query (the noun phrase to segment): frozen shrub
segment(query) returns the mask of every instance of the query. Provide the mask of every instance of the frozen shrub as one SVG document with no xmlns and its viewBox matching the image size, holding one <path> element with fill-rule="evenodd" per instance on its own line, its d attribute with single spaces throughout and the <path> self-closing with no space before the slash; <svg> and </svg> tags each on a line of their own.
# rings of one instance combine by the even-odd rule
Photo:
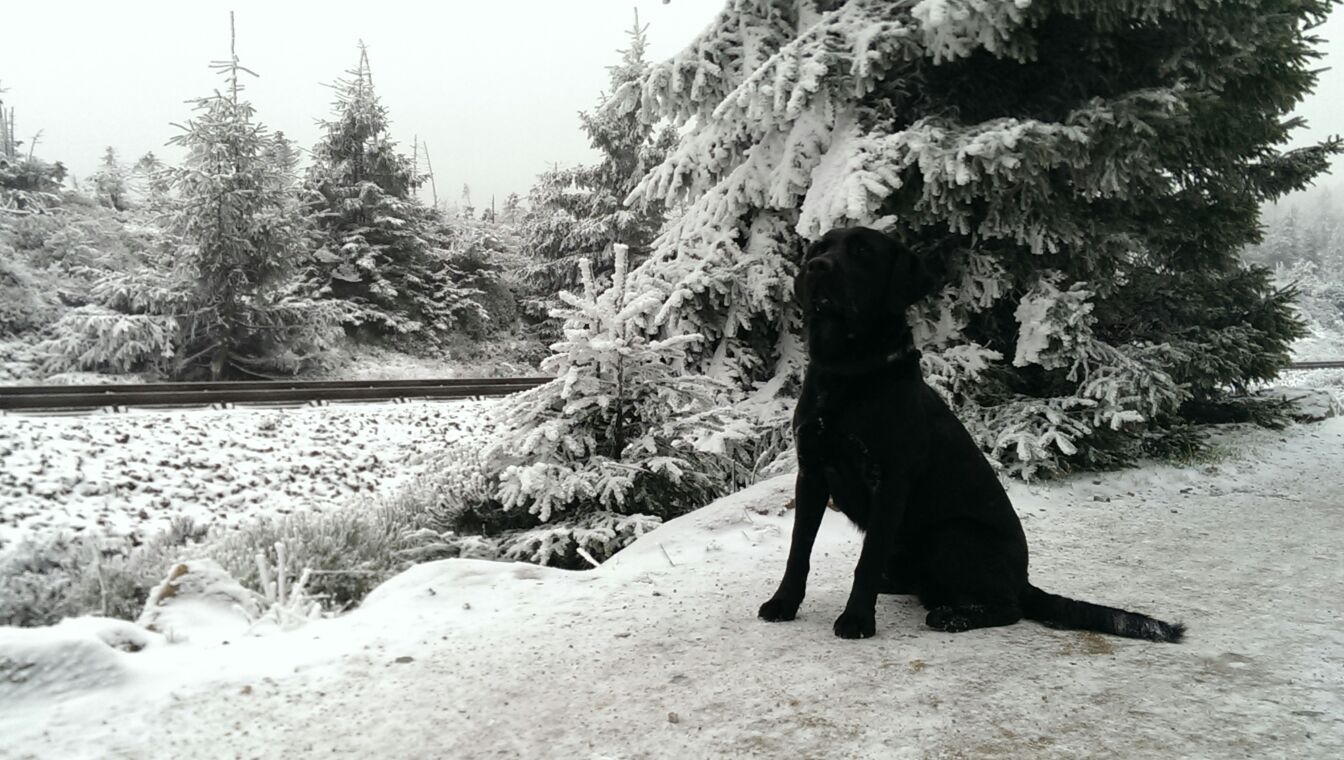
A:
<svg viewBox="0 0 1344 760">
<path fill-rule="evenodd" d="M 350 508 L 328 513 L 301 513 L 278 519 L 265 519 L 248 524 L 212 540 L 205 549 L 206 555 L 216 560 L 246 587 L 260 591 L 263 585 L 254 559 L 259 552 L 275 564 L 275 544 L 283 542 L 289 550 L 288 565 L 297 571 L 310 570 L 312 574 L 306 588 L 308 595 L 335 609 L 354 606 L 376 586 L 410 564 L 410 554 L 424 542 L 423 535 L 416 530 L 423 526 L 419 506 L 403 502 L 393 502 L 366 509 Z"/>
<path fill-rule="evenodd" d="M 541 363 L 544 371 L 558 375 L 556 380 L 507 400 L 498 419 L 503 432 L 483 453 L 484 470 L 496 486 L 492 496 L 504 509 L 530 512 L 543 524 L 564 515 L 577 515 L 598 511 L 676 515 L 707 503 L 724 488 L 723 465 L 716 456 L 696 450 L 693 444 L 713 409 L 719 386 L 706 378 L 686 376 L 681 370 L 687 346 L 700 337 L 685 335 L 654 341 L 643 331 L 660 296 L 655 292 L 632 290 L 626 276 L 627 250 L 618 245 L 611 286 L 599 293 L 586 260 L 582 264 L 584 295 L 559 294 L 568 307 L 554 312 L 565 321 L 565 338 L 551 348 L 556 352 Z"/>
<path fill-rule="evenodd" d="M 659 517 L 640 514 L 628 515 L 609 512 L 598 512 L 585 515 L 573 521 L 514 532 L 499 538 L 498 543 L 499 558 L 573 569 L 592 567 L 590 560 L 601 563 L 662 522 Z"/>
<path fill-rule="evenodd" d="M 0 242 L 0 336 L 11 335 L 26 332 L 45 325 L 56 312 L 49 291 L 17 258 L 17 253 Z"/>
<path fill-rule="evenodd" d="M 205 532 L 188 519 L 177 519 L 168 530 L 137 547 L 122 539 L 87 539 L 62 535 L 37 541 L 26 541 L 8 550 L 0 561 L 0 625 L 36 626 L 53 624 L 63 618 L 89 614 L 133 620 L 139 615 L 151 589 L 160 582 L 166 569 L 175 562 L 203 554 L 199 543 Z"/>
</svg>

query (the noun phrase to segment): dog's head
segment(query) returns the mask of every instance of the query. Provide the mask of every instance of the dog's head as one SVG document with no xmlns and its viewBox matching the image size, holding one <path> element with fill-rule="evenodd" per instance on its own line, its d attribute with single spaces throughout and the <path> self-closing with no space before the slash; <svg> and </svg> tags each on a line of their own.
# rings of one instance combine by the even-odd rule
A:
<svg viewBox="0 0 1344 760">
<path fill-rule="evenodd" d="M 851 360 L 867 349 L 881 345 L 885 336 L 908 329 L 904 316 L 905 309 L 933 291 L 934 283 L 919 258 L 893 237 L 871 228 L 853 227 L 832 230 L 807 248 L 795 284 L 808 334 L 809 352 L 816 358 Z"/>
</svg>

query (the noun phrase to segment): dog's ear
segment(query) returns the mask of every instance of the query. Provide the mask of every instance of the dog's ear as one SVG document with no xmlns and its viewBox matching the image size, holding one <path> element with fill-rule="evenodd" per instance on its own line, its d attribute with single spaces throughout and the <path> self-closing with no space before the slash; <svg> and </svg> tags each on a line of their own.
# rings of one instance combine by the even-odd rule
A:
<svg viewBox="0 0 1344 760">
<path fill-rule="evenodd" d="M 891 238 L 891 249 L 895 259 L 887 289 L 887 307 L 894 313 L 901 313 L 909 306 L 919 301 L 934 291 L 936 284 L 936 280 L 923 263 L 922 259 L 896 240 Z"/>
</svg>

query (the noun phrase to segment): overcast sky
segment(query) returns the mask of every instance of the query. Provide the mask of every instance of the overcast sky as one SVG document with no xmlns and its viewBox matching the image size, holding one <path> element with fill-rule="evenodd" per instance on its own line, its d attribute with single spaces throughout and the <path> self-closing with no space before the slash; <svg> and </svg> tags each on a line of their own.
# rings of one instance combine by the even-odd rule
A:
<svg viewBox="0 0 1344 760">
<path fill-rule="evenodd" d="M 448 0 L 438 3 L 382 2 L 212 2 L 69 2 L 49 1 L 6 4 L 0 35 L 0 81 L 7 104 L 16 106 L 19 137 L 43 131 L 37 154 L 64 161 L 79 177 L 91 173 L 107 144 L 129 160 L 152 150 L 169 159 L 176 153 L 163 145 L 191 113 L 185 100 L 209 93 L 220 81 L 207 64 L 228 55 L 228 9 L 236 10 L 240 61 L 261 76 L 246 84 L 261 121 L 310 147 L 319 135 L 314 120 L 329 115 L 332 92 L 325 86 L 357 61 L 357 40 L 368 44 L 375 84 L 391 115 L 393 135 L 409 149 L 414 135 L 429 145 L 440 198 L 456 202 L 466 182 L 478 209 L 514 190 L 523 195 L 538 173 L 552 164 L 570 165 L 594 159 L 577 119 L 577 111 L 591 108 L 608 81 L 605 67 L 617 61 L 636 7 L 648 29 L 651 58 L 658 61 L 678 51 L 711 21 L 725 0 L 484 0 Z M 1326 38 L 1327 72 L 1301 113 L 1311 121 L 1298 142 L 1344 132 L 1344 12 L 1337 11 L 1320 32 Z"/>
</svg>

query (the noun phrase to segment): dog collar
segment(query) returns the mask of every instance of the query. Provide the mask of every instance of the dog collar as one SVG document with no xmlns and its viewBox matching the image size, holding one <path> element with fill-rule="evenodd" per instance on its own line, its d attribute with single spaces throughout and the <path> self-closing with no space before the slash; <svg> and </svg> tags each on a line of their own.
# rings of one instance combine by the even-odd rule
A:
<svg viewBox="0 0 1344 760">
<path fill-rule="evenodd" d="M 810 361 L 808 366 L 826 374 L 850 376 L 862 375 L 907 363 L 916 364 L 922 353 L 913 347 L 904 347 L 893 352 L 850 362 L 838 363 L 827 363 Z"/>
</svg>

